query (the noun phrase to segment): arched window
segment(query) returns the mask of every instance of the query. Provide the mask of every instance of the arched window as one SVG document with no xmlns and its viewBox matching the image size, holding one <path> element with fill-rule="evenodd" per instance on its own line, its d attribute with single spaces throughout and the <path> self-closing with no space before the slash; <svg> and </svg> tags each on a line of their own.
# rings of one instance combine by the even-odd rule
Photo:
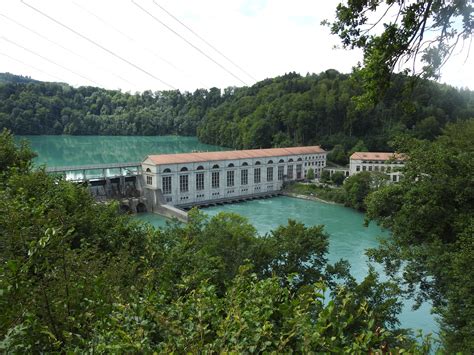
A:
<svg viewBox="0 0 474 355">
<path fill-rule="evenodd" d="M 201 165 L 197 167 L 197 170 L 204 170 L 204 167 Z"/>
<path fill-rule="evenodd" d="M 284 161 L 285 160 L 281 159 L 280 158 L 279 163 L 284 163 Z"/>
<path fill-rule="evenodd" d="M 298 158 L 297 162 L 298 161 L 302 161 L 302 158 Z"/>
<path fill-rule="evenodd" d="M 289 162 L 293 162 L 293 159 L 291 158 L 290 157 Z"/>
<path fill-rule="evenodd" d="M 273 160 L 269 160 L 267 164 L 273 164 Z"/>
<path fill-rule="evenodd" d="M 248 164 L 249 163 L 246 162 L 242 163 L 242 166 L 248 166 Z"/>
<path fill-rule="evenodd" d="M 189 170 L 185 167 L 184 167 L 179 170 L 182 172 L 188 171 Z"/>
<path fill-rule="evenodd" d="M 260 161 L 256 161 L 258 162 L 255 162 L 255 165 L 261 165 Z"/>
<path fill-rule="evenodd" d="M 230 168 L 234 167 L 234 165 L 235 164 L 231 163 L 229 164 L 228 165 L 229 169 Z"/>
<path fill-rule="evenodd" d="M 217 164 L 216 164 L 212 166 L 212 169 L 219 169 L 219 165 Z"/>
<path fill-rule="evenodd" d="M 146 173 L 151 173 L 151 172 L 150 168 L 147 168 L 146 171 Z"/>
<path fill-rule="evenodd" d="M 163 170 L 163 173 L 171 173 L 171 170 L 168 168 L 167 168 Z"/>
</svg>

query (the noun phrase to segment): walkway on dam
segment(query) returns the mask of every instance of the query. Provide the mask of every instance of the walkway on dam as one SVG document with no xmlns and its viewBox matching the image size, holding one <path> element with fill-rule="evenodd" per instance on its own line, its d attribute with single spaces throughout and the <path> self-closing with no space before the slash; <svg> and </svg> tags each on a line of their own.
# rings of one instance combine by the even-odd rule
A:
<svg viewBox="0 0 474 355">
<path fill-rule="evenodd" d="M 84 181 L 89 179 L 108 178 L 113 178 L 123 176 L 135 176 L 141 174 L 141 162 L 128 162 L 124 163 L 119 163 L 97 164 L 74 166 L 52 167 L 47 167 L 46 172 L 66 175 L 68 180 L 79 181 Z"/>
</svg>

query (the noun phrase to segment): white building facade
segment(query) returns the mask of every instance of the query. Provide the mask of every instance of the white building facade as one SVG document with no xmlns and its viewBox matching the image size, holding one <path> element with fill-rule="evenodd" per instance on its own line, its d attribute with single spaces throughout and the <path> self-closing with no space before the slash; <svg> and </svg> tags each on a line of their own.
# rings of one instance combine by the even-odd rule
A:
<svg viewBox="0 0 474 355">
<path fill-rule="evenodd" d="M 389 175 L 390 182 L 396 182 L 400 181 L 401 172 L 400 171 L 404 166 L 405 160 L 405 156 L 397 153 L 379 152 L 354 152 L 350 158 L 349 175 L 351 176 L 360 172 L 366 171 L 371 172 L 381 172 Z"/>
<path fill-rule="evenodd" d="M 208 152 L 155 155 L 148 156 L 142 163 L 145 188 L 161 194 L 164 203 L 175 206 L 186 205 L 198 205 L 214 201 L 262 195 L 280 190 L 284 181 L 301 180 L 305 178 L 308 170 L 312 168 L 316 176 L 320 176 L 322 170 L 326 165 L 326 152 L 318 146 L 300 147 Z"/>
</svg>

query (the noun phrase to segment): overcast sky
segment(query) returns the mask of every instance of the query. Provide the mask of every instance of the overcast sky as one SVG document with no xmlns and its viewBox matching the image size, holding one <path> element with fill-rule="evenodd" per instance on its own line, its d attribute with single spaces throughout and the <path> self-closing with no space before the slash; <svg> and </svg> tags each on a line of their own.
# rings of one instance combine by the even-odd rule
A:
<svg viewBox="0 0 474 355">
<path fill-rule="evenodd" d="M 177 89 L 191 91 L 202 88 L 251 85 L 258 81 L 293 71 L 303 74 L 320 72 L 331 68 L 347 73 L 362 59 L 361 52 L 332 48 L 339 43 L 338 38 L 329 34 L 329 30 L 319 24 L 324 19 L 333 20 L 337 1 L 295 0 L 74 0 L 23 0 L 40 11 L 43 15 L 18 0 L 0 0 L 0 71 L 30 76 L 38 80 L 66 82 L 74 86 L 89 85 L 132 91 Z M 467 49 L 453 57 L 444 69 L 441 81 L 459 87 L 474 88 L 474 54 L 466 60 Z M 44 16 L 49 16 L 74 30 L 77 35 Z M 177 21 L 177 19 L 197 34 L 200 38 Z"/>
</svg>

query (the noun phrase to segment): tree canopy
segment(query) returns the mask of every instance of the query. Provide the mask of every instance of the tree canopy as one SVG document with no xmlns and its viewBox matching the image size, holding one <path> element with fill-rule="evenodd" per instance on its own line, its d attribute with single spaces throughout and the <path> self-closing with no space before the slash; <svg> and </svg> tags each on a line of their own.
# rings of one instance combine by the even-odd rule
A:
<svg viewBox="0 0 474 355">
<path fill-rule="evenodd" d="M 390 149 L 389 142 L 398 132 L 407 132 L 417 137 L 435 139 L 447 122 L 469 118 L 474 115 L 474 102 L 472 92 L 434 83 L 430 81 L 421 81 L 409 96 L 403 91 L 405 79 L 397 77 L 386 98 L 373 108 L 358 109 L 351 98 L 362 93 L 361 83 L 332 69 L 319 74 L 303 76 L 293 73 L 259 82 L 251 87 L 199 90 L 193 93 L 174 91 L 146 92 L 133 94 L 90 87 L 73 88 L 65 84 L 34 82 L 0 84 L 0 127 L 8 128 L 16 134 L 123 135 L 163 135 L 168 134 L 197 135 L 202 142 L 234 148 L 260 148 L 321 144 L 328 150 L 340 143 L 345 153 L 354 148 L 386 151 Z M 347 162 L 347 155 L 341 158 Z"/>
<path fill-rule="evenodd" d="M 441 69 L 458 45 L 464 46 L 464 42 L 470 42 L 474 28 L 474 23 L 472 16 L 474 7 L 470 1 L 462 0 L 447 1 L 443 0 L 412 1 L 404 0 L 399 1 L 387 0 L 363 0 L 340 3 L 337 7 L 335 21 L 330 24 L 331 32 L 339 36 L 344 47 L 349 48 L 362 48 L 364 55 L 362 70 L 358 73 L 363 80 L 365 92 L 362 96 L 364 100 L 373 100 L 379 98 L 389 88 L 391 75 L 395 69 L 400 68 L 402 73 L 416 75 L 426 78 L 439 78 Z M 421 69 L 416 67 L 420 60 L 423 65 Z M 467 43 L 466 47 L 471 45 Z"/>
<path fill-rule="evenodd" d="M 307 227 L 293 220 L 264 236 L 258 236 L 252 226 L 241 216 L 223 213 L 211 218 L 192 210 L 188 225 L 172 223 L 165 228 L 157 230 L 119 214 L 117 204 L 96 204 L 84 187 L 68 182 L 25 164 L 27 147 L 21 146 L 10 161 L 1 155 L 1 163 L 9 167 L 1 172 L 0 189 L 0 353 L 78 353 L 229 352 L 289 352 L 362 353 L 403 350 L 426 355 L 430 348 L 430 340 L 418 345 L 398 324 L 397 315 L 402 304 L 397 300 L 398 287 L 390 282 L 380 282 L 372 269 L 360 284 L 351 277 L 346 261 L 330 265 L 327 260 L 328 237 L 323 226 Z M 0 146 L 14 146 L 12 135 L 5 131 L 0 136 Z M 18 165 L 26 167 L 23 171 L 17 170 Z"/>
<path fill-rule="evenodd" d="M 387 272 L 406 286 L 406 292 L 411 295 L 416 294 L 420 301 L 428 299 L 433 303 L 435 311 L 440 315 L 444 341 L 448 353 L 459 351 L 470 353 L 474 350 L 474 299 L 473 295 L 474 277 L 468 266 L 473 262 L 474 188 L 473 182 L 474 170 L 474 120 L 446 126 L 445 133 L 433 142 L 422 141 L 406 138 L 398 140 L 397 147 L 409 156 L 400 183 L 385 186 L 368 196 L 366 201 L 368 216 L 392 231 L 392 237 L 384 241 L 378 249 L 371 252 L 372 257 L 385 265 Z"/>
</svg>

